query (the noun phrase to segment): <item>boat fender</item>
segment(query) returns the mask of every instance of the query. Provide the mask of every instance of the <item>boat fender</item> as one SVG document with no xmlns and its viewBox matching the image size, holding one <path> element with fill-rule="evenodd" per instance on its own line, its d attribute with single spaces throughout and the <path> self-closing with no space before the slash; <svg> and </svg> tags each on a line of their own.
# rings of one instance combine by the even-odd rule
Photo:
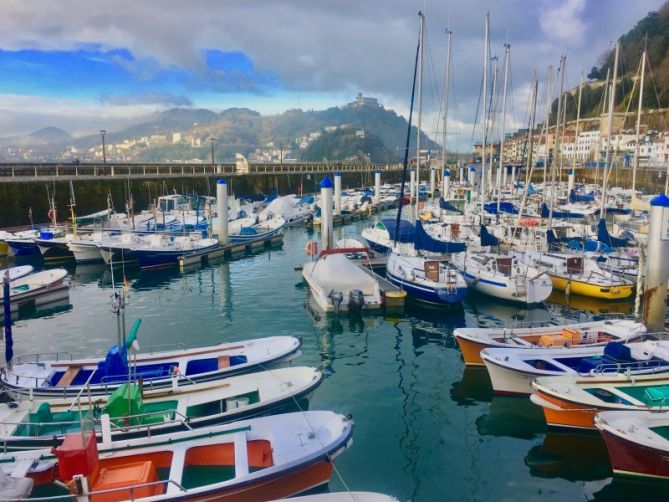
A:
<svg viewBox="0 0 669 502">
<path fill-rule="evenodd" d="M 49 220 L 54 220 L 52 219 L 56 218 L 57 212 L 58 211 L 54 209 L 50 209 L 49 208 L 48 215 Z"/>
</svg>

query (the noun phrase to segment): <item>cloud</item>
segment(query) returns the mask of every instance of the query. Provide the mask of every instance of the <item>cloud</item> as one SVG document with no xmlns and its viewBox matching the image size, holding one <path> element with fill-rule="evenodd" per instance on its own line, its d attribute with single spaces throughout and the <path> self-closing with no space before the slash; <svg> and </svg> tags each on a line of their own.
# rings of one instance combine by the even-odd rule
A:
<svg viewBox="0 0 669 502">
<path fill-rule="evenodd" d="M 125 50 L 132 57 L 118 57 L 116 63 L 156 87 L 141 92 L 163 92 L 160 82 L 177 68 L 189 76 L 167 88 L 171 94 L 187 96 L 198 105 L 199 96 L 213 90 L 233 95 L 240 93 L 256 94 L 258 103 L 267 103 L 262 97 L 291 93 L 297 106 L 312 95 L 353 96 L 359 91 L 379 97 L 385 103 L 404 103 L 408 106 L 418 28 L 417 10 L 426 10 L 426 54 L 424 108 L 426 116 L 438 114 L 446 46 L 445 27 L 453 30 L 453 80 L 450 115 L 464 124 L 472 124 L 481 86 L 483 14 L 490 9 L 492 53 L 503 56 L 502 42 L 511 42 L 512 80 L 509 108 L 515 107 L 517 121 L 522 122 L 527 98 L 517 91 L 527 87 L 533 68 L 543 77 L 547 64 L 557 66 L 561 52 L 568 53 L 567 86 L 577 84 L 580 71 L 589 69 L 612 40 L 621 35 L 650 10 L 659 8 L 659 0 L 606 0 L 606 15 L 602 15 L 602 2 L 582 0 L 471 0 L 464 2 L 444 2 L 440 0 L 339 0 L 335 2 L 306 2 L 302 0 L 202 0 L 188 3 L 181 0 L 60 0 L 54 3 L 35 0 L 4 0 L 0 24 L 0 49 L 76 50 L 94 47 L 101 51 Z M 241 65 L 238 69 L 210 67 L 209 51 L 245 55 L 251 68 Z M 461 137 L 471 137 L 471 133 L 462 133 Z"/>
<path fill-rule="evenodd" d="M 154 92 L 134 95 L 120 95 L 106 94 L 101 97 L 101 102 L 113 105 L 117 105 L 124 106 L 129 105 L 148 104 L 171 105 L 176 106 L 189 107 L 193 105 L 192 100 L 185 96 L 177 96 L 164 92 Z"/>
<path fill-rule="evenodd" d="M 572 43 L 579 43 L 583 40 L 586 30 L 586 22 L 580 17 L 585 10 L 586 0 L 566 0 L 561 5 L 554 7 L 545 9 L 540 16 L 540 20 L 541 26 L 547 37 L 563 42 Z"/>
</svg>

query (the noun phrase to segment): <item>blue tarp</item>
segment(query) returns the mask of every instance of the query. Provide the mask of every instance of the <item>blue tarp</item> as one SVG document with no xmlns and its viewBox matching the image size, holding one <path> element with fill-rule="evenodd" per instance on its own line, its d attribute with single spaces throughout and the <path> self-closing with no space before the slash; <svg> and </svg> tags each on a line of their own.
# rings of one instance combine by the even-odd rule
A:
<svg viewBox="0 0 669 502">
<path fill-rule="evenodd" d="M 415 226 L 416 232 L 415 245 L 415 249 L 441 253 L 455 253 L 464 252 L 466 248 L 465 243 L 443 241 L 435 239 L 426 233 L 420 221 L 417 221 Z"/>
<path fill-rule="evenodd" d="M 508 201 L 504 201 L 499 203 L 499 209 L 500 213 L 514 214 L 518 214 L 519 210 L 513 203 Z M 498 202 L 490 202 L 485 204 L 484 205 L 484 209 L 487 213 L 492 214 L 497 214 L 497 210 Z"/>
<path fill-rule="evenodd" d="M 614 237 L 610 235 L 606 226 L 606 222 L 603 218 L 598 222 L 598 227 L 597 240 L 613 248 L 618 247 L 623 247 L 628 245 L 628 240 Z"/>
<path fill-rule="evenodd" d="M 311 204 L 315 202 L 315 197 L 312 195 L 308 195 L 303 197 L 302 197 L 298 203 L 298 204 L 305 205 Z"/>
<path fill-rule="evenodd" d="M 590 239 L 586 239 L 585 241 L 573 238 L 566 243 L 569 248 L 577 250 L 583 250 L 591 252 L 596 251 L 605 253 L 609 253 L 613 251 L 610 247 L 603 243 Z"/>
<path fill-rule="evenodd" d="M 481 246 L 499 246 L 499 239 L 493 235 L 489 233 L 485 225 L 480 225 L 480 234 Z"/>
<path fill-rule="evenodd" d="M 569 195 L 569 199 L 571 203 L 582 202 L 593 202 L 595 198 L 595 193 L 593 192 L 586 194 L 578 194 L 572 189 Z"/>
<path fill-rule="evenodd" d="M 406 220 L 400 220 L 400 224 L 398 230 L 396 239 L 396 229 L 397 223 L 395 219 L 382 219 L 381 222 L 386 228 L 389 234 L 391 240 L 403 243 L 411 243 L 415 241 L 416 232 L 413 224 Z"/>
<path fill-rule="evenodd" d="M 538 189 L 533 186 L 530 182 L 527 189 L 527 193 L 530 195 L 540 193 L 544 192 L 543 191 L 543 189 Z"/>
<path fill-rule="evenodd" d="M 439 203 L 440 208 L 444 210 L 449 211 L 460 213 L 462 213 L 462 211 L 457 208 L 443 198 L 440 198 Z"/>
</svg>

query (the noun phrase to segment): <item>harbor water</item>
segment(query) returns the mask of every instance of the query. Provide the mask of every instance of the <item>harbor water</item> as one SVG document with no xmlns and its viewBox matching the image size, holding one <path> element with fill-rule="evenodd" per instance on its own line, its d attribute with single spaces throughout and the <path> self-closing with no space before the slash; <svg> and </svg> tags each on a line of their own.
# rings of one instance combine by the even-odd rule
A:
<svg viewBox="0 0 669 502">
<path fill-rule="evenodd" d="M 140 349 L 181 344 L 187 347 L 276 335 L 292 335 L 302 337 L 302 355 L 293 364 L 323 366 L 327 377 L 312 399 L 311 409 L 327 409 L 351 414 L 355 421 L 354 445 L 339 458 L 329 487 L 331 491 L 354 490 L 381 491 L 405 501 L 458 500 L 668 500 L 669 487 L 663 483 L 612 478 L 606 449 L 598 434 L 548 431 L 541 410 L 526 398 L 494 397 L 485 369 L 465 369 L 451 332 L 458 326 L 491 326 L 530 321 L 587 320 L 596 312 L 630 312 L 630 303 L 605 304 L 554 295 L 543 307 L 527 310 L 478 297 L 469 297 L 461 309 L 432 308 L 409 302 L 403 312 L 356 317 L 324 315 L 309 300 L 309 292 L 296 268 L 307 260 L 304 251 L 307 239 L 319 239 L 318 232 L 310 234 L 301 227 L 286 230 L 282 246 L 234 261 L 219 262 L 182 273 L 177 270 L 150 272 L 116 269 L 112 276 L 118 288 L 126 277 L 130 292 L 126 311 L 128 326 L 137 318 L 143 319 L 139 337 Z M 70 302 L 41 313 L 22 312 L 14 327 L 14 353 L 66 351 L 76 357 L 102 355 L 116 340 L 116 322 L 111 309 L 112 273 L 103 265 L 72 266 Z M 335 237 L 359 237 L 359 231 L 371 222 L 365 221 L 335 229 Z"/>
</svg>

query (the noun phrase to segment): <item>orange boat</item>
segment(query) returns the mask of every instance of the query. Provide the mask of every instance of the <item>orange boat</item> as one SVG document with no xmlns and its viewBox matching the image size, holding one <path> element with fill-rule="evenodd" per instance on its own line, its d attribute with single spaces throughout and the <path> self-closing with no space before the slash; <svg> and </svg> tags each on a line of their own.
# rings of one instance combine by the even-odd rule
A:
<svg viewBox="0 0 669 502">
<path fill-rule="evenodd" d="M 639 375 L 633 376 L 619 374 L 615 375 L 586 377 L 574 376 L 544 377 L 538 378 L 532 383 L 533 393 L 530 398 L 533 403 L 542 407 L 547 424 L 551 426 L 595 430 L 595 415 L 600 412 L 617 410 L 626 411 L 654 411 L 661 410 L 669 404 L 669 375 Z"/>
<path fill-rule="evenodd" d="M 333 412 L 317 411 L 285 414 L 237 422 L 233 424 L 155 437 L 112 442 L 104 439 L 99 449 L 93 433 L 79 433 L 68 436 L 57 449 L 16 452 L 0 456 L 1 475 L 22 481 L 14 489 L 18 491 L 27 485 L 26 478 L 39 485 L 41 494 L 57 494 L 64 484 L 80 501 L 113 502 L 130 499 L 143 501 L 206 500 L 232 501 L 269 500 L 291 496 L 327 483 L 333 469 L 333 460 L 350 445 L 353 428 L 352 420 Z M 17 498 L 28 497 L 29 493 L 12 493 Z"/>
<path fill-rule="evenodd" d="M 507 347 L 519 348 L 589 346 L 605 345 L 612 341 L 634 341 L 640 339 L 646 332 L 645 326 L 641 323 L 623 319 L 610 319 L 590 322 L 569 324 L 561 326 L 543 326 L 500 328 L 457 328 L 454 332 L 454 336 L 460 347 L 465 364 L 483 367 L 484 363 L 480 356 L 481 349 L 492 347 Z"/>
</svg>

